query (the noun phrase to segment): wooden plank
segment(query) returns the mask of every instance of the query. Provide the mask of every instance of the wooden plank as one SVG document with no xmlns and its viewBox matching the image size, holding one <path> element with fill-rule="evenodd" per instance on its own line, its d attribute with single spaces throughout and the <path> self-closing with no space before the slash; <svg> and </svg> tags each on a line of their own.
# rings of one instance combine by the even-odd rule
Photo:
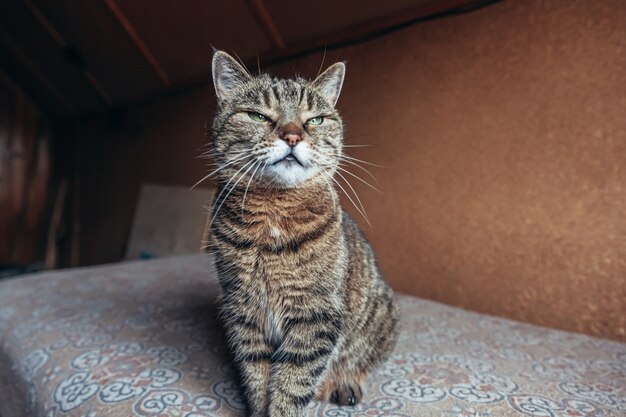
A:
<svg viewBox="0 0 626 417">
<path fill-rule="evenodd" d="M 411 9 L 382 18 L 377 19 L 313 39 L 261 54 L 257 61 L 257 56 L 251 57 L 244 57 L 243 62 L 247 67 L 252 68 L 261 65 L 266 66 L 298 57 L 322 51 L 335 49 L 363 42 L 390 32 L 425 20 L 447 16 L 448 14 L 461 13 L 467 9 L 479 8 L 503 0 L 441 0 L 422 4 Z M 202 74 L 189 78 L 185 81 L 171 86 L 167 90 L 156 95 L 152 94 L 126 103 L 126 107 L 138 107 L 159 100 L 163 98 L 199 88 L 205 88 L 211 83 L 204 71 Z"/>
<path fill-rule="evenodd" d="M 71 196 L 71 203 L 70 220 L 71 224 L 69 248 L 69 267 L 76 267 L 80 265 L 81 225 L 81 221 L 82 177 L 83 168 L 81 163 L 83 155 L 83 142 L 82 134 L 83 130 L 80 121 L 76 121 L 73 126 L 75 134 L 74 143 L 73 180 L 71 185 L 72 189 Z"/>
<path fill-rule="evenodd" d="M 496 1 L 456 0 L 440 0 L 418 5 L 410 9 L 399 12 L 380 18 L 365 22 L 328 34 L 322 35 L 312 39 L 294 44 L 280 50 L 275 50 L 262 54 L 260 58 L 261 64 L 268 65 L 327 49 L 334 49 L 365 41 L 391 31 L 416 23 L 421 20 L 445 14 L 446 12 L 475 5 L 491 4 Z M 256 57 L 247 57 L 246 63 L 250 65 L 256 62 Z"/>
<path fill-rule="evenodd" d="M 285 49 L 286 45 L 283 37 L 277 27 L 264 1 L 265 0 L 250 0 L 249 3 L 250 7 L 271 40 L 275 48 L 280 50 Z"/>
<path fill-rule="evenodd" d="M 71 47 L 63 37 L 56 29 L 43 13 L 34 3 L 32 0 L 23 0 L 23 1 L 35 19 L 62 50 L 67 50 Z M 77 67 L 77 68 L 93 89 L 104 102 L 109 105 L 114 105 L 114 101 L 108 93 L 102 86 L 95 76 L 86 68 L 77 66 L 74 62 L 72 62 L 73 66 Z"/>
<path fill-rule="evenodd" d="M 58 241 L 58 234 L 60 229 L 65 206 L 68 184 L 67 179 L 63 179 L 61 182 L 57 191 L 51 219 L 47 239 L 47 243 L 45 261 L 44 260 L 45 269 L 53 269 L 59 266 Z"/>
<path fill-rule="evenodd" d="M 77 112 L 74 107 L 61 91 L 52 83 L 44 73 L 20 47 L 5 31 L 0 28 L 0 43 L 4 43 L 18 58 L 27 69 L 55 98 L 65 111 L 75 116 Z"/>
<path fill-rule="evenodd" d="M 171 87 L 171 82 L 170 77 L 143 40 L 132 24 L 122 11 L 115 1 L 116 0 L 103 0 L 112 12 L 122 27 L 123 27 L 146 60 L 157 74 L 161 80 L 165 87 Z"/>
</svg>

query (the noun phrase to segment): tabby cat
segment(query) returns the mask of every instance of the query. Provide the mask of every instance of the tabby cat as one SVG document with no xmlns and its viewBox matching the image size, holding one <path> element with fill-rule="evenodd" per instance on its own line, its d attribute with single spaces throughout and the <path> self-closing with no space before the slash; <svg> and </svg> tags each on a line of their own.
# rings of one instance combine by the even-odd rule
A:
<svg viewBox="0 0 626 417">
<path fill-rule="evenodd" d="M 220 306 L 229 345 L 241 374 L 251 416 L 289 417 L 301 415 L 303 409 L 313 398 L 332 401 L 341 405 L 355 405 L 362 397 L 361 385 L 369 372 L 386 358 L 395 343 L 398 314 L 392 291 L 379 272 L 372 249 L 357 225 L 342 209 L 332 180 L 341 158 L 343 143 L 342 121 L 335 107 L 343 83 L 345 68 L 343 63 L 335 63 L 313 81 L 298 78 L 283 80 L 264 75 L 252 76 L 227 53 L 218 50 L 213 57 L 212 74 L 219 105 L 212 131 L 214 157 L 218 167 L 216 178 L 218 188 L 211 215 L 211 250 L 214 254 L 222 291 Z"/>
</svg>

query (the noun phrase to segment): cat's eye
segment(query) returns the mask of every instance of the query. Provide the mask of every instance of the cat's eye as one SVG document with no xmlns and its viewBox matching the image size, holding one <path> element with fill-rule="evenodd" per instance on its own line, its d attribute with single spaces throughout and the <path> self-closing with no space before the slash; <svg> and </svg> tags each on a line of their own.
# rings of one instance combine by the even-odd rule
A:
<svg viewBox="0 0 626 417">
<path fill-rule="evenodd" d="M 320 116 L 316 116 L 318 117 L 314 117 L 307 120 L 306 124 L 311 125 L 320 125 L 323 123 L 324 119 L 324 117 Z"/>
<path fill-rule="evenodd" d="M 261 123 L 268 122 L 270 119 L 262 114 L 255 112 L 248 112 L 249 117 L 253 120 Z"/>
</svg>

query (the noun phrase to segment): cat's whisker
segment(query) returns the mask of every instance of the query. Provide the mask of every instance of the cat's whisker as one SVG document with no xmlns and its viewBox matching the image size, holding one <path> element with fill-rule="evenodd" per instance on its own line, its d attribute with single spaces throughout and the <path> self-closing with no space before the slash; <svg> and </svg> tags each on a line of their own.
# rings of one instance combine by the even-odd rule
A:
<svg viewBox="0 0 626 417">
<path fill-rule="evenodd" d="M 205 142 L 196 148 L 197 151 L 207 151 L 213 148 L 214 144 L 210 142 Z"/>
<path fill-rule="evenodd" d="M 219 156 L 237 156 L 245 154 L 250 152 L 247 150 L 241 150 L 243 151 L 228 152 L 224 152 L 220 151 L 210 152 L 208 151 L 197 156 L 197 158 L 203 158 L 208 159 L 212 157 Z"/>
<path fill-rule="evenodd" d="M 237 59 L 243 68 L 250 77 L 252 77 L 252 75 L 251 73 L 243 61 L 240 57 L 235 51 L 234 54 Z"/>
<path fill-rule="evenodd" d="M 239 161 L 246 159 L 246 157 L 251 156 L 253 156 L 251 154 L 246 152 L 235 156 L 235 158 L 227 161 L 227 162 L 222 165 L 224 167 L 231 165 Z"/>
<path fill-rule="evenodd" d="M 220 157 L 219 160 L 217 156 L 215 157 L 207 158 L 207 166 L 214 166 L 216 167 L 232 161 L 235 159 L 240 160 L 246 158 L 244 157 L 250 154 L 248 153 L 244 153 L 244 154 L 230 156 Z"/>
<path fill-rule="evenodd" d="M 243 217 L 244 212 L 246 196 L 247 196 L 248 189 L 257 171 L 261 165 L 263 161 L 259 160 L 257 164 L 255 169 L 251 175 L 244 192 L 242 202 L 242 208 L 241 212 Z"/>
<path fill-rule="evenodd" d="M 316 157 L 322 160 L 325 162 L 325 166 L 334 166 L 334 160 L 325 155 L 319 151 L 316 150 L 312 152 L 316 155 Z M 340 155 L 335 156 L 340 159 L 341 155 Z"/>
<path fill-rule="evenodd" d="M 333 203 L 333 217 L 336 213 L 336 206 L 337 206 L 335 197 L 331 183 L 328 180 L 324 171 L 321 170 L 319 171 L 322 177 L 328 185 L 331 196 Z"/>
<path fill-rule="evenodd" d="M 354 161 L 363 163 L 369 165 L 378 167 L 383 168 L 389 168 L 389 166 L 386 166 L 373 163 L 369 162 L 356 158 L 350 156 L 345 154 L 344 154 L 340 157 L 345 158 L 346 158 Z"/>
<path fill-rule="evenodd" d="M 363 144 L 343 144 L 342 147 L 351 148 L 359 148 L 370 147 L 373 145 Z"/>
<path fill-rule="evenodd" d="M 234 160 L 228 162 L 206 175 L 192 186 L 191 185 L 190 190 L 192 190 L 201 183 L 217 173 L 218 172 L 239 161 L 243 160 L 247 157 L 253 156 L 248 154 L 240 157 Z"/>
<path fill-rule="evenodd" d="M 207 150 L 199 155 L 199 157 L 207 157 L 221 155 L 231 155 L 237 153 L 235 152 L 228 152 L 211 150 Z"/>
<path fill-rule="evenodd" d="M 355 162 L 349 160 L 343 159 L 340 158 L 339 164 L 340 163 L 347 163 L 356 167 L 362 170 L 368 174 L 377 184 L 378 182 L 377 178 L 369 171 L 369 170 Z"/>
<path fill-rule="evenodd" d="M 371 188 L 375 191 L 381 194 L 383 194 L 382 191 L 381 191 L 361 178 L 357 175 L 339 166 L 338 165 L 337 169 L 340 170 L 345 173 L 348 174 L 357 179 L 366 185 Z"/>
<path fill-rule="evenodd" d="M 380 193 L 383 194 L 380 190 L 357 175 L 350 171 L 338 165 L 337 168 L 343 171 L 356 178 L 360 181 L 367 185 L 367 186 Z M 343 162 L 351 164 L 363 170 L 367 173 L 373 178 L 376 183 L 378 183 L 378 181 L 375 177 L 370 171 L 356 163 L 349 160 L 345 160 L 340 158 L 340 164 Z M 317 157 L 327 162 L 326 166 L 333 166 L 332 162 L 327 158 L 319 152 L 315 152 Z"/>
<path fill-rule="evenodd" d="M 320 75 L 323 68 L 323 67 L 325 60 L 327 50 L 327 46 L 325 42 L 324 49 L 324 50 L 321 63 L 317 73 L 316 78 Z"/>
<path fill-rule="evenodd" d="M 217 196 L 214 201 L 214 205 L 218 202 L 222 194 L 223 194 L 227 187 L 232 181 L 239 172 L 240 172 L 253 161 L 248 161 L 239 168 L 229 179 L 229 180 Z"/>
<path fill-rule="evenodd" d="M 190 191 L 192 190 L 200 184 L 206 180 L 211 177 L 212 174 L 208 174 L 202 178 L 190 187 Z"/>
<path fill-rule="evenodd" d="M 214 155 L 210 155 L 206 156 L 202 155 L 197 157 L 198 159 L 202 159 L 207 161 L 207 165 L 217 165 L 222 162 L 220 159 L 224 159 L 227 160 L 233 158 L 240 157 L 238 156 L 243 156 L 243 154 L 223 155 L 225 154 L 216 154 Z"/>
<path fill-rule="evenodd" d="M 349 200 L 353 205 L 357 211 L 361 214 L 368 224 L 368 225 L 372 226 L 367 216 L 359 208 L 354 201 L 346 191 L 344 188 L 335 178 L 331 177 L 332 181 L 342 190 L 344 194 Z"/>
<path fill-rule="evenodd" d="M 347 178 L 344 177 L 341 173 L 337 171 L 337 175 L 341 177 L 352 191 L 353 192 L 355 197 L 361 208 L 365 214 L 366 216 L 366 210 L 356 191 L 352 185 Z M 369 218 L 368 220 L 368 225 L 369 223 Z"/>
<path fill-rule="evenodd" d="M 213 214 L 210 224 L 211 227 L 217 215 L 222 206 L 237 184 L 245 174 L 245 171 L 244 173 L 231 188 L 223 199 L 220 200 L 220 198 L 226 190 L 230 184 L 238 175 L 244 169 L 249 166 L 252 167 L 255 162 L 256 161 L 252 160 L 243 165 L 237 172 L 231 176 L 229 180 L 224 186 L 219 194 L 215 199 L 215 203 L 219 202 L 219 205 Z"/>
<path fill-rule="evenodd" d="M 227 195 L 225 196 L 220 205 L 221 208 L 221 206 L 235 189 L 241 180 L 244 179 L 247 174 L 250 170 L 256 166 L 256 162 L 255 164 L 250 165 L 247 170 L 240 175 L 238 179 L 231 187 Z M 242 215 L 243 213 L 243 205 L 242 207 Z M 219 212 L 219 207 L 218 210 Z"/>
</svg>

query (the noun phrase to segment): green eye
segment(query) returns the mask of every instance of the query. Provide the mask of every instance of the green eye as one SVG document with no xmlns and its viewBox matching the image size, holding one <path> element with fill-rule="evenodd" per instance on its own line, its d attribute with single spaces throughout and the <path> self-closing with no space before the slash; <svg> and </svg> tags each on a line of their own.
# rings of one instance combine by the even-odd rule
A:
<svg viewBox="0 0 626 417">
<path fill-rule="evenodd" d="M 269 121 L 269 118 L 259 113 L 253 112 L 248 112 L 249 117 L 253 120 L 257 122 L 263 123 Z"/>
<path fill-rule="evenodd" d="M 316 116 L 318 117 L 314 117 L 308 120 L 307 121 L 306 123 L 310 125 L 321 125 L 323 122 L 324 121 L 324 117 L 320 116 Z"/>
</svg>

